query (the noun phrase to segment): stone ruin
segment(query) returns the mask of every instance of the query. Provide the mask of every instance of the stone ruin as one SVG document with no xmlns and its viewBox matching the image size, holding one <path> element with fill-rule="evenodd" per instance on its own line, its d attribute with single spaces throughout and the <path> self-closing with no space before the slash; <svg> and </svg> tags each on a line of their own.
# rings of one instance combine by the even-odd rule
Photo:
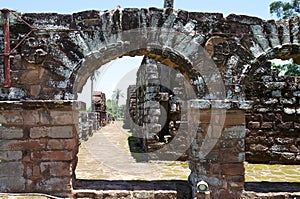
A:
<svg viewBox="0 0 300 199">
<path fill-rule="evenodd" d="M 246 161 L 250 163 L 279 164 L 300 164 L 300 139 L 299 135 L 300 119 L 298 115 L 300 112 L 300 77 L 286 76 L 279 76 L 277 70 L 271 68 L 271 62 L 266 62 L 266 64 L 256 70 L 249 84 L 246 84 L 245 96 L 253 102 L 252 108 L 246 111 L 246 126 L 248 131 L 245 140 Z M 138 138 L 141 138 L 140 145 L 148 152 L 152 152 L 163 147 L 168 143 L 166 137 L 171 140 L 176 136 L 176 132 L 181 124 L 186 122 L 186 118 L 182 117 L 180 110 L 185 96 L 184 77 L 179 72 L 148 58 L 145 57 L 137 73 L 137 84 L 129 86 L 127 98 L 129 102 L 135 103 L 127 103 L 127 109 L 129 113 L 124 122 L 132 125 L 127 125 Z M 178 156 L 172 156 L 172 152 L 166 156 L 162 157 L 149 157 L 151 158 L 165 160 L 171 159 L 187 160 L 188 155 Z M 151 106 L 144 105 L 148 102 L 151 102 Z"/>
<path fill-rule="evenodd" d="M 275 58 L 286 59 L 294 58 L 295 62 L 299 63 L 300 44 L 299 31 L 300 20 L 298 16 L 279 22 L 272 20 L 267 21 L 254 17 L 232 14 L 225 17 L 219 13 L 191 12 L 169 8 L 117 8 L 111 11 L 86 11 L 70 14 L 44 13 L 18 13 L 4 8 L 0 13 L 0 124 L 0 192 L 37 192 L 72 198 L 76 179 L 75 173 L 79 143 L 79 127 L 78 122 L 80 107 L 77 96 L 92 73 L 106 63 L 121 56 L 146 56 L 179 71 L 190 82 L 186 87 L 195 91 L 195 96 L 188 96 L 181 109 L 181 115 L 186 115 L 186 124 L 179 125 L 188 129 L 185 142 L 177 143 L 178 149 L 185 145 L 189 146 L 189 166 L 191 173 L 188 179 L 192 189 L 193 197 L 202 197 L 204 193 L 199 190 L 197 184 L 204 181 L 209 185 L 210 198 L 241 198 L 248 194 L 244 189 L 244 165 L 245 157 L 256 161 L 254 156 L 259 155 L 268 162 L 279 162 L 299 164 L 299 83 L 297 78 L 273 76 L 265 67 L 267 61 Z M 153 113 L 154 117 L 141 120 L 137 111 L 138 122 L 145 122 L 148 137 L 158 132 L 151 129 L 158 125 L 160 101 L 144 102 L 144 109 Z M 146 95 L 145 88 L 141 88 L 141 95 Z M 150 123 L 151 119 L 157 123 L 153 127 Z M 141 106 L 138 98 L 135 106 Z M 207 143 L 214 148 L 205 148 Z M 203 151 L 209 152 L 204 156 Z M 253 198 L 256 193 L 251 193 Z"/>
<path fill-rule="evenodd" d="M 248 130 L 245 140 L 246 161 L 253 163 L 278 164 L 300 164 L 300 109 L 300 76 L 278 76 L 278 71 L 271 68 L 271 63 L 267 62 L 266 64 L 256 70 L 246 86 L 246 97 L 254 102 L 252 108 L 246 111 L 246 126 Z"/>
<path fill-rule="evenodd" d="M 104 93 L 100 91 L 94 91 L 92 101 L 92 112 L 95 112 L 97 115 L 98 123 L 101 127 L 106 125 L 107 121 L 106 106 L 106 98 L 105 93 Z"/>
<path fill-rule="evenodd" d="M 145 57 L 137 73 L 136 85 L 132 85 L 128 87 L 127 98 L 129 103 L 127 103 L 127 111 L 125 121 L 126 126 L 130 128 L 133 133 L 133 136 L 139 138 L 139 144 L 142 149 L 142 151 L 150 153 L 163 148 L 177 135 L 176 132 L 180 126 L 187 122 L 187 118 L 181 118 L 181 104 L 186 95 L 184 86 L 185 80 L 182 74 L 177 71 L 166 66 L 160 63 Z M 174 160 L 175 159 L 187 160 L 188 156 L 188 152 L 184 152 L 180 151 L 180 154 L 176 154 L 176 149 L 170 150 L 168 154 L 164 154 L 164 159 Z M 181 143 L 184 143 L 185 138 L 183 137 L 177 136 L 176 139 L 180 140 Z M 162 158 L 156 155 L 148 158 L 158 160 Z"/>
<path fill-rule="evenodd" d="M 85 104 L 80 108 L 79 121 L 79 128 L 78 132 L 79 138 L 82 141 L 86 141 L 91 137 L 92 137 L 94 132 L 98 130 L 107 124 L 106 111 L 106 99 L 105 94 L 100 91 L 94 91 L 94 93 L 92 99 L 91 112 L 87 112 Z"/>
</svg>

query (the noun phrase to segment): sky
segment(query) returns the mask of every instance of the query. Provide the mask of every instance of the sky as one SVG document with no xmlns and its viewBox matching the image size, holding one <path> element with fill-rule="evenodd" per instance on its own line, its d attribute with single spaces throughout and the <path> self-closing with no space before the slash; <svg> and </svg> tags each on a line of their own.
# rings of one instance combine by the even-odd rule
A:
<svg viewBox="0 0 300 199">
<path fill-rule="evenodd" d="M 113 10 L 119 5 L 123 8 L 135 7 L 136 8 L 163 7 L 164 0 L 0 0 L 0 9 L 7 8 L 23 13 L 32 12 L 42 13 L 43 12 L 50 12 L 68 14 L 88 10 Z M 205 12 L 214 12 L 223 13 L 224 17 L 228 16 L 230 13 L 254 16 L 264 19 L 272 19 L 276 17 L 271 15 L 269 12 L 269 4 L 276 0 L 208 0 L 174 0 L 174 8 L 190 11 Z M 110 99 L 113 91 L 117 88 L 123 89 L 124 96 L 126 96 L 126 89 L 129 84 L 135 84 L 135 75 L 142 58 L 141 57 L 125 58 L 113 60 L 104 67 L 100 67 L 100 74 L 94 84 L 95 90 L 99 90 L 106 93 L 106 98 Z M 78 99 L 87 103 L 87 109 L 90 105 L 90 82 L 88 81 L 81 94 L 79 94 Z M 120 104 L 125 104 L 125 98 L 120 100 Z"/>
</svg>

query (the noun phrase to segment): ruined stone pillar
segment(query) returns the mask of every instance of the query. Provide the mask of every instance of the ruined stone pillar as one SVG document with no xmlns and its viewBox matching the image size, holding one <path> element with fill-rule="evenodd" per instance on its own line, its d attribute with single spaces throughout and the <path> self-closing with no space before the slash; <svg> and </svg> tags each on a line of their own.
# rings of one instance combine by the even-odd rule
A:
<svg viewBox="0 0 300 199">
<path fill-rule="evenodd" d="M 190 113 L 192 116 L 199 115 L 200 118 L 196 137 L 192 143 L 190 155 L 190 160 L 189 164 L 191 171 L 189 178 L 193 191 L 193 198 L 207 198 L 207 194 L 203 194 L 209 190 L 211 199 L 227 198 L 234 199 L 240 197 L 244 188 L 244 175 L 245 143 L 244 139 L 246 134 L 244 110 L 239 109 L 240 104 L 232 102 L 217 100 L 212 101 L 200 100 L 191 101 L 191 109 Z M 201 181 L 208 184 L 208 189 L 200 189 L 197 187 Z M 195 122 L 197 118 L 193 118 Z"/>
<path fill-rule="evenodd" d="M 174 7 L 174 0 L 165 0 L 164 3 L 164 8 L 169 8 L 167 7 L 172 8 Z"/>
<path fill-rule="evenodd" d="M 1 102 L 0 105 L 0 166 L 0 192 L 35 192 L 48 194 L 65 197 L 69 197 L 72 191 L 75 167 L 77 162 L 76 155 L 78 151 L 78 137 L 77 133 L 78 115 L 77 106 L 75 102 L 67 101 L 21 101 L 16 102 Z"/>
</svg>

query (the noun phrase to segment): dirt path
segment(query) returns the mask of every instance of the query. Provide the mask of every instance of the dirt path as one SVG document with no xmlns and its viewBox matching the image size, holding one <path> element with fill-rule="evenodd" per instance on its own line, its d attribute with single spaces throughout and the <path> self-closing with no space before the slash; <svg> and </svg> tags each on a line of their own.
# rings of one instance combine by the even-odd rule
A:
<svg viewBox="0 0 300 199">
<path fill-rule="evenodd" d="M 186 162 L 173 161 L 139 162 L 136 161 L 131 154 L 128 143 L 128 139 L 132 134 L 127 130 L 122 128 L 123 123 L 118 121 L 113 124 L 110 124 L 95 133 L 88 141 L 81 144 L 78 156 L 79 160 L 76 170 L 76 175 L 77 179 L 90 179 L 97 180 L 101 179 L 110 180 L 187 180 L 190 171 Z"/>
</svg>

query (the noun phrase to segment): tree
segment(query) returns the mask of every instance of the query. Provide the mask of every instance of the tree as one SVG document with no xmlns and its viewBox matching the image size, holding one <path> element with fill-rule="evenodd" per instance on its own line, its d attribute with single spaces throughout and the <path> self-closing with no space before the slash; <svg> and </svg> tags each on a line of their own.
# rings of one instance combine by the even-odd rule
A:
<svg viewBox="0 0 300 199">
<path fill-rule="evenodd" d="M 116 101 L 117 109 L 117 113 L 116 113 L 118 116 L 118 106 L 120 97 L 124 97 L 124 94 L 123 94 L 121 89 L 117 89 L 113 91 L 113 93 L 112 98 Z"/>
<path fill-rule="evenodd" d="M 107 109 L 106 107 L 107 114 L 108 113 L 114 116 L 115 114 L 115 112 L 114 112 L 117 108 L 116 101 L 114 100 L 108 99 L 106 102 Z"/>
<path fill-rule="evenodd" d="M 300 12 L 300 4 L 299 0 L 290 0 L 290 2 L 275 1 L 273 2 L 269 5 L 270 13 L 272 14 L 276 14 L 277 17 L 281 20 L 286 19 L 290 17 L 298 15 Z"/>
<path fill-rule="evenodd" d="M 281 20 L 283 20 L 297 15 L 300 14 L 300 0 L 290 0 L 290 2 L 275 1 L 273 2 L 269 5 L 271 15 L 272 14 L 276 14 L 277 17 Z M 287 76 L 299 76 L 300 74 L 300 66 L 294 62 L 292 58 L 289 63 L 281 65 L 272 63 L 272 67 L 277 69 L 282 73 Z"/>
<path fill-rule="evenodd" d="M 120 97 L 124 97 L 124 94 L 123 94 L 121 89 L 117 89 L 113 91 L 113 93 L 112 98 L 116 100 L 116 101 L 117 107 L 119 102 Z"/>
<path fill-rule="evenodd" d="M 294 63 L 293 59 L 291 59 L 289 63 L 285 64 L 278 64 L 272 63 L 272 68 L 278 69 L 280 72 L 284 72 L 284 75 L 287 76 L 300 76 L 300 66 Z"/>
</svg>

